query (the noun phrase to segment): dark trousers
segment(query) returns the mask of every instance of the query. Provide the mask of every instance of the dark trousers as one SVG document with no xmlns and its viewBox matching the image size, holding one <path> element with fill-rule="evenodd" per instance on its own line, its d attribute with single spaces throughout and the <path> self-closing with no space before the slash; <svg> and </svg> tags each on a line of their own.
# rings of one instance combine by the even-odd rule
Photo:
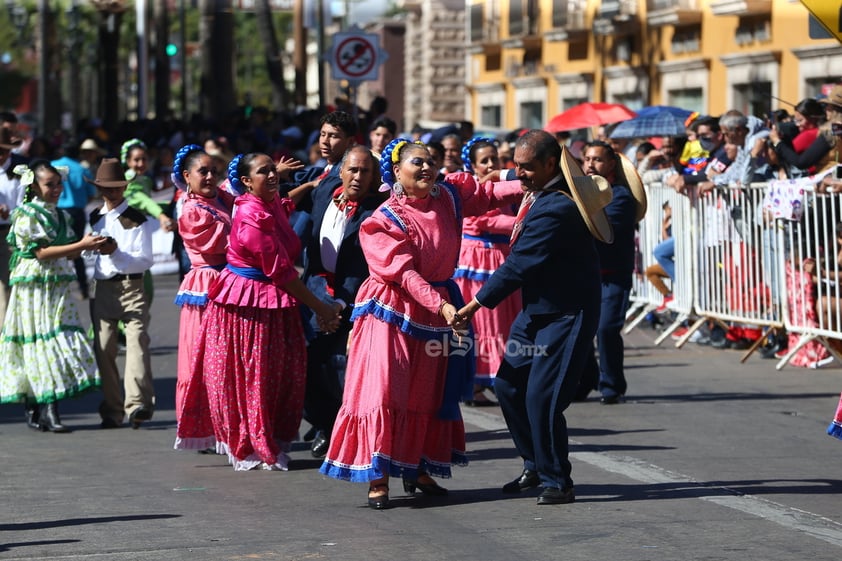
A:
<svg viewBox="0 0 842 561">
<path fill-rule="evenodd" d="M 307 374 L 304 404 L 304 417 L 313 427 L 325 431 L 330 436 L 336 417 L 341 406 L 344 383 L 346 347 L 351 326 L 348 322 L 344 322 L 335 333 L 320 333 L 308 343 L 307 355 Z"/>
<path fill-rule="evenodd" d="M 566 421 L 563 413 L 574 398 L 596 328 L 598 312 L 594 310 L 570 315 L 559 314 L 531 316 L 521 312 L 513 324 L 502 363 L 495 380 L 495 390 L 514 443 L 524 460 L 524 468 L 538 471 L 544 487 L 562 488 L 572 486 L 571 467 L 568 457 L 568 437 Z"/>
<path fill-rule="evenodd" d="M 599 361 L 598 365 L 591 343 L 587 362 L 582 380 L 582 387 L 588 390 L 596 388 L 607 398 L 626 394 L 627 384 L 624 373 L 624 345 L 622 334 L 630 291 L 625 285 L 606 278 L 602 283 L 601 308 L 596 338 Z"/>
<path fill-rule="evenodd" d="M 72 227 L 75 234 L 80 240 L 85 234 L 86 218 L 84 209 L 74 208 L 63 208 L 71 216 L 72 222 Z M 84 259 L 80 256 L 73 260 L 75 270 L 81 293 L 86 299 L 89 294 L 89 286 Z"/>
</svg>

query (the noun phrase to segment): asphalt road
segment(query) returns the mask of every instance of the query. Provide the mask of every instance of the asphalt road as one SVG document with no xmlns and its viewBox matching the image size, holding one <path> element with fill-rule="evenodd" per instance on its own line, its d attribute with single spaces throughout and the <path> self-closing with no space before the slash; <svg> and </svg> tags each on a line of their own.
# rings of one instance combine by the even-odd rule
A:
<svg viewBox="0 0 842 561">
<path fill-rule="evenodd" d="M 366 486 L 324 479 L 305 442 L 296 444 L 289 472 L 234 472 L 221 456 L 173 451 L 177 312 L 172 302 L 177 284 L 175 277 L 157 277 L 152 323 L 152 346 L 158 404 L 155 418 L 141 429 L 99 430 L 97 393 L 61 404 L 62 420 L 76 430 L 69 434 L 41 434 L 25 428 L 20 405 L 0 405 L 0 559 L 127 560 L 294 560 L 317 559 L 348 560 L 680 560 L 838 560 L 842 554 L 842 443 L 824 434 L 842 389 L 842 370 L 836 364 L 819 370 L 774 369 L 774 362 L 754 357 L 740 366 L 740 353 L 689 344 L 679 351 L 668 343 L 654 347 L 654 332 L 640 328 L 627 337 L 628 402 L 604 407 L 595 397 L 568 410 L 577 503 L 560 506 L 536 506 L 536 491 L 514 496 L 501 494 L 499 487 L 519 473 L 520 465 L 498 408 L 464 408 L 471 465 L 455 469 L 453 479 L 442 483 L 452 491 L 447 498 L 404 497 L 399 484 L 392 484 L 393 509 L 377 512 L 365 507 Z"/>
</svg>

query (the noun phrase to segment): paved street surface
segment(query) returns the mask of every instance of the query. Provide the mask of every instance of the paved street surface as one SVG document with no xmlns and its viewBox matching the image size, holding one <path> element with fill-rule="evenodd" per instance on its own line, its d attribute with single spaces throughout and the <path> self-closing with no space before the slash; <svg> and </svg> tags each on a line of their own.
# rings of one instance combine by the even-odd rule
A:
<svg viewBox="0 0 842 561">
<path fill-rule="evenodd" d="M 654 331 L 639 329 L 627 338 L 628 402 L 615 406 L 602 406 L 595 397 L 568 410 L 577 503 L 560 506 L 536 506 L 537 491 L 514 496 L 501 494 L 500 486 L 518 474 L 521 466 L 498 408 L 464 408 L 471 466 L 454 469 L 454 479 L 442 482 L 452 491 L 445 498 L 405 497 L 399 481 L 392 484 L 393 509 L 377 512 L 365 507 L 366 486 L 324 479 L 305 442 L 296 444 L 289 472 L 234 472 L 221 456 L 173 451 L 177 310 L 172 302 L 177 285 L 175 277 L 156 277 L 152 324 L 152 346 L 158 404 L 154 419 L 140 429 L 99 430 L 98 393 L 61 404 L 62 419 L 76 430 L 70 434 L 37 433 L 25 427 L 21 405 L 0 405 L 0 559 L 131 560 L 475 560 L 656 561 L 715 560 L 765 561 L 838 560 L 842 555 L 842 443 L 824 434 L 842 389 L 842 369 L 835 365 L 818 370 L 789 368 L 776 372 L 773 361 L 753 357 L 740 366 L 740 353 L 689 344 L 679 351 L 668 343 L 653 347 Z"/>
</svg>

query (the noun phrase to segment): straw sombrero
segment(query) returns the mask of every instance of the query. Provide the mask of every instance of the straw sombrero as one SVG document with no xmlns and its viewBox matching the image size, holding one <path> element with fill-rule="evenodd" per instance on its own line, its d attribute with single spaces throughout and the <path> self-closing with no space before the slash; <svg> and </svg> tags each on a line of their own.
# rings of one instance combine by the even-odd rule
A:
<svg viewBox="0 0 842 561">
<path fill-rule="evenodd" d="M 611 201 L 613 196 L 611 184 L 602 176 L 587 176 L 566 147 L 562 147 L 561 168 L 574 200 L 589 230 L 596 239 L 605 243 L 613 243 L 614 237 L 612 228 L 605 213 L 604 209 Z"/>
<path fill-rule="evenodd" d="M 97 170 L 96 178 L 93 180 L 85 179 L 90 183 L 103 188 L 123 187 L 128 185 L 128 181 L 126 180 L 122 165 L 118 159 L 114 158 L 104 158 L 100 164 Z"/>
<path fill-rule="evenodd" d="M 629 187 L 636 203 L 636 223 L 644 218 L 647 210 L 647 196 L 641 179 L 634 164 L 626 157 L 622 154 L 618 153 L 621 165 L 621 169 L 617 175 L 618 180 Z"/>
</svg>

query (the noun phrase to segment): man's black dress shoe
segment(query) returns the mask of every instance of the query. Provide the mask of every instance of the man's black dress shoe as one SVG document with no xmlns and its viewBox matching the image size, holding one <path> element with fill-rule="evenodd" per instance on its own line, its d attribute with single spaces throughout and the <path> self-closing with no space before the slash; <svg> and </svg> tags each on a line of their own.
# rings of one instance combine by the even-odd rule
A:
<svg viewBox="0 0 842 561">
<path fill-rule="evenodd" d="M 316 433 L 311 446 L 311 455 L 315 458 L 324 458 L 329 446 L 329 439 L 325 433 L 325 432 L 320 430 Z"/>
<path fill-rule="evenodd" d="M 113 429 L 120 428 L 120 424 L 112 418 L 107 417 L 102 419 L 100 426 L 103 429 Z"/>
<path fill-rule="evenodd" d="M 521 475 L 517 478 L 503 486 L 502 491 L 505 493 L 519 493 L 526 490 L 540 486 L 540 479 L 537 472 L 529 469 L 524 469 Z"/>
<path fill-rule="evenodd" d="M 129 417 L 129 421 L 133 429 L 138 429 L 142 422 L 150 420 L 152 417 L 152 410 L 144 406 L 140 406 L 133 410 Z"/>
<path fill-rule="evenodd" d="M 546 487 L 536 501 L 538 505 L 567 504 L 575 502 L 574 488 L 570 487 L 562 489 L 550 487 Z"/>
<path fill-rule="evenodd" d="M 613 405 L 621 403 L 622 399 L 622 395 L 614 395 L 612 396 L 605 396 L 601 398 L 600 403 L 603 405 Z"/>
</svg>

